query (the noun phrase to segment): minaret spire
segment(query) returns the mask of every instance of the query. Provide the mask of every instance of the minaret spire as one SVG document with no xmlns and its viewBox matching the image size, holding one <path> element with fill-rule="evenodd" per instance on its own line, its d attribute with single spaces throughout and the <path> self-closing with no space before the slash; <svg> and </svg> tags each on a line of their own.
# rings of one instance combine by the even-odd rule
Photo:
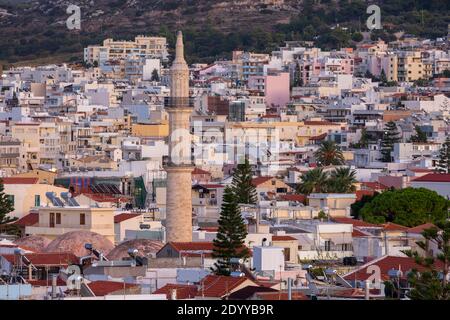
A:
<svg viewBox="0 0 450 320">
<path fill-rule="evenodd" d="M 176 54 L 174 63 L 175 62 L 182 63 L 186 63 L 184 56 L 184 49 L 183 36 L 182 31 L 178 31 L 177 35 L 176 48 Z"/>
</svg>

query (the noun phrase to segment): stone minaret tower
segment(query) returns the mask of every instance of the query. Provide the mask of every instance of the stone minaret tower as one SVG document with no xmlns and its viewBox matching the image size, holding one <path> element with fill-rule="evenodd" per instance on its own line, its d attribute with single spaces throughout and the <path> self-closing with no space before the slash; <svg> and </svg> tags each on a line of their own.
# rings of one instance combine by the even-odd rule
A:
<svg viewBox="0 0 450 320">
<path fill-rule="evenodd" d="M 192 210 L 191 187 L 191 173 L 193 169 L 191 155 L 190 116 L 192 112 L 192 105 L 189 98 L 189 71 L 188 66 L 184 58 L 184 52 L 183 37 L 180 30 L 177 35 L 176 50 L 176 55 L 170 70 L 171 86 L 171 96 L 165 100 L 165 107 L 169 115 L 169 157 L 165 164 L 165 169 L 167 173 L 166 218 L 166 242 L 188 242 L 192 241 Z"/>
</svg>

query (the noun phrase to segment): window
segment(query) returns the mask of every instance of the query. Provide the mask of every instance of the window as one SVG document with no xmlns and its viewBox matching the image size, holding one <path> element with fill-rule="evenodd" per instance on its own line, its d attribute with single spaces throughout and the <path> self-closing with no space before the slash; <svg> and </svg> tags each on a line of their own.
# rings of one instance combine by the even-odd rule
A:
<svg viewBox="0 0 450 320">
<path fill-rule="evenodd" d="M 85 225 L 85 215 L 86 214 L 82 213 L 80 215 L 80 225 Z"/>
<path fill-rule="evenodd" d="M 50 228 L 54 228 L 55 226 L 55 212 L 54 214 L 53 212 L 49 214 L 49 226 Z"/>
<path fill-rule="evenodd" d="M 284 257 L 285 261 L 289 261 L 290 259 L 290 248 L 284 248 Z"/>
<path fill-rule="evenodd" d="M 8 200 L 12 203 L 13 207 L 15 203 L 15 199 L 14 195 L 7 195 Z"/>
<path fill-rule="evenodd" d="M 40 195 L 35 195 L 35 202 L 34 206 L 36 207 L 40 207 Z"/>
<path fill-rule="evenodd" d="M 331 251 L 331 242 L 332 241 L 329 240 L 325 241 L 324 248 L 325 246 L 325 251 Z"/>
<path fill-rule="evenodd" d="M 56 224 L 61 224 L 61 213 L 57 212 L 59 213 L 56 213 Z"/>
</svg>

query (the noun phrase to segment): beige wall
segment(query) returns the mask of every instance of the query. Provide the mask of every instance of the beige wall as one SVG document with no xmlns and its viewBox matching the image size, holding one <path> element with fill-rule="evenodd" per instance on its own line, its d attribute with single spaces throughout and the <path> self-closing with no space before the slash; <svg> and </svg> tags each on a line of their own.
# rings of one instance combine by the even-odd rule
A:
<svg viewBox="0 0 450 320">
<path fill-rule="evenodd" d="M 60 235 L 71 231 L 84 230 L 94 232 L 104 236 L 114 243 L 114 213 L 113 209 L 107 208 L 68 207 L 51 207 L 47 208 L 39 208 L 39 222 L 38 226 L 32 227 L 26 227 L 25 234 L 34 234 L 44 236 L 50 239 L 53 239 Z M 61 213 L 61 224 L 55 224 L 55 227 L 50 227 L 50 213 L 55 213 L 55 218 L 57 213 Z M 85 225 L 80 224 L 80 214 L 85 214 Z"/>
<path fill-rule="evenodd" d="M 35 196 L 38 195 L 40 196 L 40 204 L 41 206 L 50 202 L 46 196 L 46 192 L 55 192 L 59 196 L 61 192 L 67 192 L 67 189 L 46 184 L 5 184 L 5 194 L 14 196 L 14 206 L 15 210 L 8 215 L 14 217 L 20 218 L 28 214 L 29 214 L 31 208 L 35 207 Z"/>
</svg>

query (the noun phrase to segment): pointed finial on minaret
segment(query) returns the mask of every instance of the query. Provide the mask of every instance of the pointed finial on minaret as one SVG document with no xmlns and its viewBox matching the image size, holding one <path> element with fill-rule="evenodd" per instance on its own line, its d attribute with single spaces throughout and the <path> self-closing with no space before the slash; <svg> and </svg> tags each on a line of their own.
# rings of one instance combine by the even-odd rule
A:
<svg viewBox="0 0 450 320">
<path fill-rule="evenodd" d="M 184 55 L 184 51 L 183 36 L 182 31 L 178 31 L 177 33 L 176 52 L 175 61 L 180 62 L 185 62 Z"/>
</svg>

